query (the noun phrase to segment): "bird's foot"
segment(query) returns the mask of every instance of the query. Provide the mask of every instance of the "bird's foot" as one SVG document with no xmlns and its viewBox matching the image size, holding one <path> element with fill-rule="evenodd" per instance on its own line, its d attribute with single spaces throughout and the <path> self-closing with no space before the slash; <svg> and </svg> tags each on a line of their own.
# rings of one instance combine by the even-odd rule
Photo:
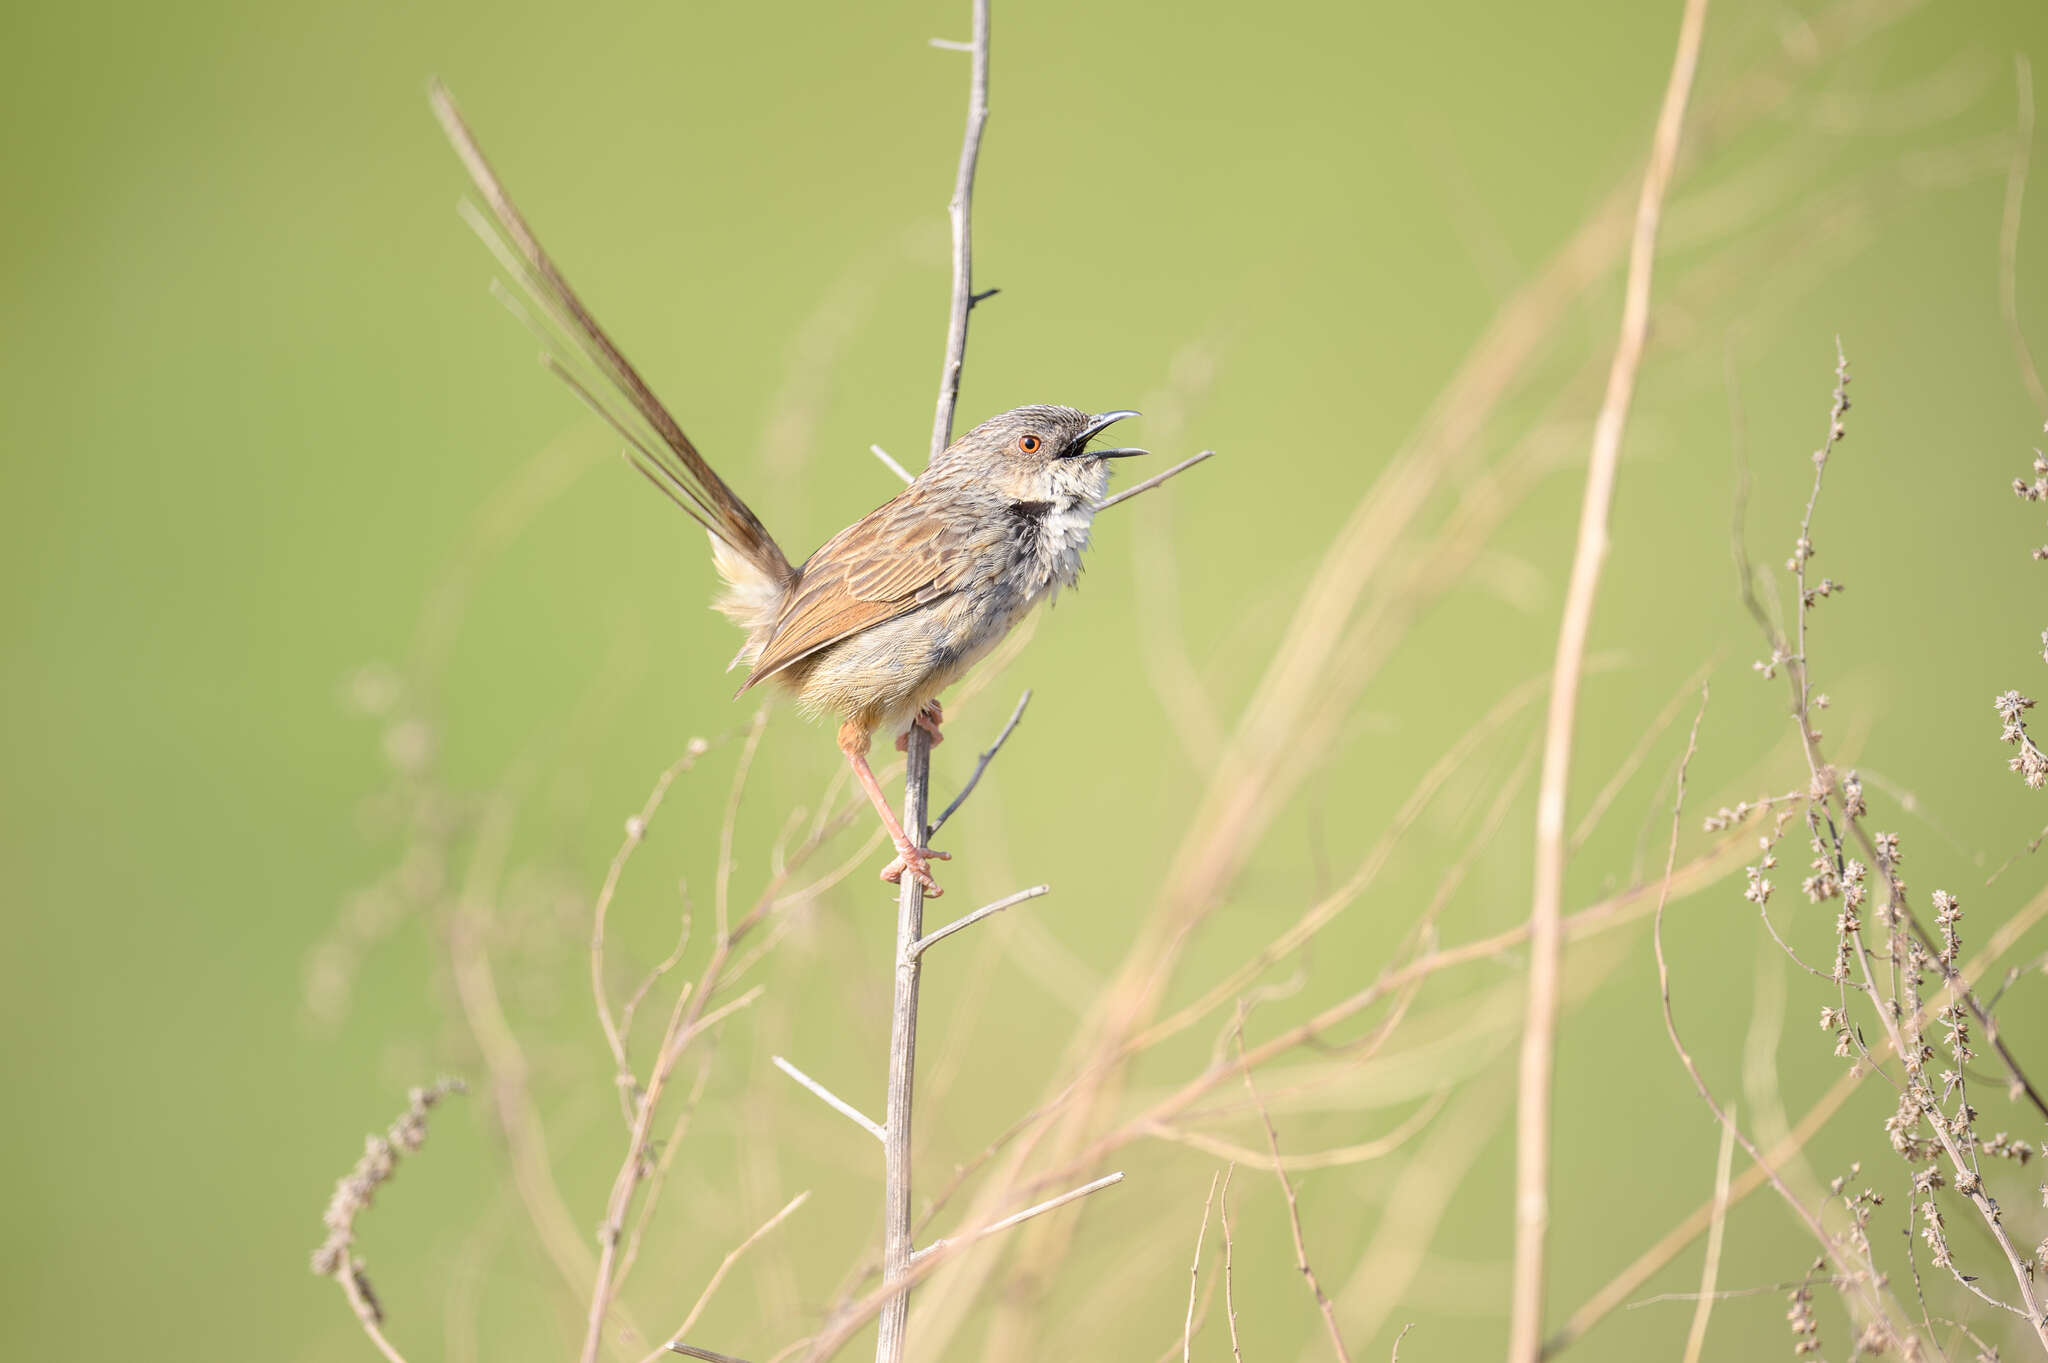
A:
<svg viewBox="0 0 2048 1363">
<path fill-rule="evenodd" d="M 899 883 L 906 871 L 922 884 L 926 895 L 931 898 L 943 897 L 943 891 L 931 874 L 929 860 L 950 860 L 950 854 L 928 848 L 917 848 L 910 846 L 907 839 L 896 842 L 897 856 L 880 872 L 880 879 L 890 883 Z"/>
<path fill-rule="evenodd" d="M 932 748 L 939 745 L 945 740 L 940 728 L 944 721 L 944 713 L 940 702 L 935 699 L 922 706 L 911 722 L 914 727 L 923 729 L 929 736 Z M 903 734 L 898 735 L 895 745 L 898 751 L 907 751 L 909 732 L 908 728 Z"/>
</svg>

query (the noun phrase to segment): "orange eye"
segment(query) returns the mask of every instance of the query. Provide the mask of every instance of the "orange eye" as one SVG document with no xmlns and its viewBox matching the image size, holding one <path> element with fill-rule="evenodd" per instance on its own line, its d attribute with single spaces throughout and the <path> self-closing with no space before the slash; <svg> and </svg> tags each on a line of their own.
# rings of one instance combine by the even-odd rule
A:
<svg viewBox="0 0 2048 1363">
<path fill-rule="evenodd" d="M 1037 435 L 1027 434 L 1018 439 L 1018 447 L 1024 454 L 1035 454 L 1041 448 L 1041 440 Z"/>
</svg>

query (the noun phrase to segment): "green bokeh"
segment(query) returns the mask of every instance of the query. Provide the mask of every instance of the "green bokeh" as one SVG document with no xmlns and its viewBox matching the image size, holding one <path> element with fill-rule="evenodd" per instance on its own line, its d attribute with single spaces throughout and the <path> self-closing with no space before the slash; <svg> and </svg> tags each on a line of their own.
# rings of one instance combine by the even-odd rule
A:
<svg viewBox="0 0 2048 1363">
<path fill-rule="evenodd" d="M 335 1289 L 305 1271 L 328 1186 L 415 1080 L 474 1066 L 433 920 L 405 920 L 367 954 L 343 1018 L 308 1021 L 307 963 L 396 850 L 378 821 L 384 737 L 342 694 L 360 665 L 416 663 L 429 602 L 459 602 L 430 708 L 438 776 L 465 793 L 528 778 L 500 952 L 573 1209 L 594 1224 L 617 1144 L 582 973 L 583 906 L 650 781 L 691 736 L 741 732 L 699 538 L 612 460 L 606 433 L 532 366 L 529 340 L 485 293 L 489 261 L 452 212 L 460 174 L 425 110 L 426 77 L 447 79 L 539 230 L 599 315 L 794 554 L 889 494 L 869 442 L 919 463 L 942 340 L 945 202 L 957 147 L 965 59 L 924 45 L 964 31 L 964 6 L 263 6 L 10 7 L 0 153 L 0 671 L 9 1196 L 0 1231 L 0 1333 L 12 1358 L 367 1358 Z M 1024 684 L 1037 694 L 1023 733 L 960 828 L 947 908 L 1046 879 L 1057 892 L 929 984 L 927 1062 L 958 1071 L 923 1137 L 934 1172 L 975 1151 L 1053 1078 L 1077 1008 L 1121 959 L 1210 775 L 1147 682 L 1143 613 L 1171 613 L 1218 716 L 1234 724 L 1323 549 L 1507 300 L 1638 165 L 1668 61 L 1676 5 L 1459 3 L 1430 6 L 999 6 L 992 118 L 977 201 L 976 269 L 1003 294 L 977 313 L 961 408 L 968 420 L 1026 401 L 1153 408 L 1180 355 L 1214 366 L 1158 447 L 1222 457 L 1101 525 L 1087 578 L 982 699 L 958 708 L 936 781 L 950 790 Z M 1698 111 L 1772 98 L 1770 113 L 1696 140 L 1667 221 L 1656 330 L 1627 445 L 1594 650 L 1619 657 L 1586 687 L 1575 818 L 1703 663 L 1716 684 L 1692 785 L 1701 808 L 1799 782 L 1778 688 L 1759 682 L 1727 552 L 1739 408 L 1758 558 L 1783 557 L 1822 426 L 1837 334 L 1855 363 L 1857 407 L 1819 519 L 1820 568 L 1852 585 L 1819 613 L 1829 736 L 1871 772 L 1876 821 L 1906 834 L 1915 888 L 1964 892 L 1972 946 L 2041 885 L 2035 862 L 1978 887 L 2048 819 L 2005 771 L 1989 697 L 2039 685 L 2038 513 L 2008 496 L 2040 429 L 1999 310 L 1998 242 L 2016 119 L 2014 54 L 2048 60 L 2048 9 L 2026 1 L 1930 4 L 1843 45 L 1805 1 L 1716 7 Z M 1615 270 L 1570 307 L 1476 450 L 1494 463 L 1543 422 L 1563 422 L 1563 454 L 1383 667 L 1189 956 L 1180 998 L 1250 954 L 1360 858 L 1426 767 L 1508 688 L 1548 667 L 1590 419 L 1620 303 Z M 872 1154 L 766 1069 L 771 1049 L 878 1093 L 888 910 L 864 866 L 762 975 L 779 1007 L 730 1033 L 633 1303 L 659 1329 L 746 1226 L 800 1187 L 819 1188 L 779 1273 L 734 1279 L 707 1319 L 707 1341 L 757 1358 L 801 1330 L 873 1230 Z M 1716 1138 L 1661 1035 L 1646 931 L 1576 949 L 1559 1072 L 1554 1314 L 1561 1317 L 1708 1193 Z M 507 1195 L 493 1130 L 476 1101 L 452 1114 L 365 1224 L 365 1246 L 411 1359 L 565 1357 L 558 1285 Z M 1132 1182 L 1090 1212 L 1048 1314 L 1047 1349 L 1142 1360 L 1175 1340 L 1208 1158 L 1146 1143 L 1121 1156 Z M 1499 1123 L 1446 1191 L 1449 1211 L 1411 1282 L 1339 1296 L 1369 1358 L 1415 1318 L 1404 1358 L 1488 1357 L 1504 1328 L 1512 1150 Z M 1527 790 L 1486 846 L 1426 818 L 1376 888 L 1315 946 L 1289 1017 L 1369 979 L 1457 859 L 1474 869 L 1444 925 L 1447 942 L 1504 929 L 1527 912 Z M 1760 935 L 1734 884 L 1688 902 L 1672 929 L 1679 1001 L 1704 1064 L 1738 1099 Z M 678 874 L 707 896 L 732 744 L 679 787 L 621 905 L 620 954 L 650 961 L 667 948 Z M 1240 1170 L 1240 1300 L 1249 1358 L 1321 1348 L 1271 1181 Z M 1324 1279 L 1338 1285 L 1417 1194 L 1396 1161 L 1307 1176 L 1304 1203 Z M 1683 722 L 1660 738 L 1573 865 L 1574 906 L 1657 862 Z M 753 884 L 787 806 L 812 801 L 836 760 L 828 736 L 777 710 L 739 830 L 740 881 Z M 1421 997 L 1403 1045 L 1511 1047 L 1513 958 Z M 1796 1278 L 1813 1253 L 1794 1221 L 1760 1195 L 1731 1224 L 1724 1285 Z M 1796 1117 L 1839 1069 L 1810 1023 L 1826 990 L 1788 974 L 1782 1085 Z M 1617 1312 L 1579 1350 L 1588 1359 L 1678 1355 L 1689 1307 Z M 1810 1153 L 1823 1180 L 1854 1161 L 1901 1189 L 1872 1094 Z M 1708 1357 L 1788 1349 L 1779 1297 L 1722 1306 Z M 1519 765 L 1536 718 L 1525 712 L 1453 780 L 1452 803 L 1483 804 Z M 2019 233 L 2019 316 L 2045 335 L 2048 208 Z M 1285 1123 L 1301 1149 L 1369 1140 L 1403 1109 L 1325 1113 Z M 1481 1064 L 1466 1129 L 1510 1112 L 1511 1065 Z M 2038 983 L 2018 985 L 2007 1032 L 2040 1058 L 2048 1040 Z M 1162 1084 L 1203 1062 L 1206 1029 L 1138 1071 Z M 494 508 L 536 476 L 548 490 L 506 534 Z M 2047 1231 L 2022 1180 L 2015 1238 Z M 1692 1286 L 1696 1248 L 1645 1291 Z"/>
</svg>

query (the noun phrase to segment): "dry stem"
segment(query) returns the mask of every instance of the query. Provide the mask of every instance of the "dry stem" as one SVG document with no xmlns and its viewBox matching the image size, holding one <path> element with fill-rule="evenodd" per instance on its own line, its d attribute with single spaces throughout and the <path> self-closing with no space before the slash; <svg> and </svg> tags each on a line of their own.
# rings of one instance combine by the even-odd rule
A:
<svg viewBox="0 0 2048 1363">
<path fill-rule="evenodd" d="M 1608 538 L 1607 528 L 1621 442 L 1648 333 L 1652 265 L 1664 197 L 1674 166 L 1704 27 L 1707 0 L 1687 0 L 1677 47 L 1636 211 L 1620 337 L 1595 430 L 1576 548 L 1557 647 L 1538 800 L 1529 982 L 1518 1091 L 1516 1230 L 1509 1343 L 1510 1363 L 1534 1363 L 1541 1345 L 1555 1033 L 1559 1009 L 1566 800 L 1580 676 Z"/>
<path fill-rule="evenodd" d="M 884 1289 L 894 1289 L 880 1308 L 876 1363 L 901 1363 L 906 1349 L 912 1243 L 912 1120 L 920 963 L 917 946 L 922 936 L 923 887 L 917 877 L 907 872 L 901 877 L 885 1130 L 884 1232 L 882 1265 Z M 988 115 L 990 0 L 974 0 L 968 109 L 954 192 L 949 207 L 953 247 L 953 280 L 947 339 L 929 457 L 935 461 L 950 443 L 966 345 L 968 321 L 973 307 L 971 207 L 980 143 Z M 927 829 L 930 737 L 914 724 L 907 735 L 903 826 L 918 833 Z"/>
<path fill-rule="evenodd" d="M 1351 1363 L 1331 1302 L 1325 1293 L 1307 1255 L 1297 1196 L 1285 1169 L 1278 1143 L 1277 1132 L 1255 1084 L 1243 1044 L 1244 1007 L 1240 1003 L 1237 1017 L 1236 1040 L 1239 1067 L 1246 1087 L 1262 1121 L 1273 1163 L 1273 1170 L 1281 1185 L 1287 1205 L 1291 1232 L 1299 1269 L 1316 1302 L 1338 1363 Z"/>
<path fill-rule="evenodd" d="M 1182 1351 L 1183 1363 L 1190 1363 L 1192 1338 L 1194 1334 L 1202 1250 L 1217 1190 L 1222 1177 L 1220 1172 L 1213 1175 L 1204 1206 L 1204 1214 L 1195 1244 L 1190 1270 L 1190 1283 L 1183 1328 Z"/>
</svg>

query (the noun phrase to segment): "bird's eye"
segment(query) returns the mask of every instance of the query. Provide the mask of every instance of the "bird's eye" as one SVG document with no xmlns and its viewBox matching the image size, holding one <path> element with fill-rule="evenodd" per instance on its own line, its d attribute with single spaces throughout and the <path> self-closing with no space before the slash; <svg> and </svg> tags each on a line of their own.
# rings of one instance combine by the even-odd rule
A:
<svg viewBox="0 0 2048 1363">
<path fill-rule="evenodd" d="M 1024 454 L 1034 454 L 1039 451 L 1042 442 L 1036 434 L 1026 434 L 1018 439 L 1018 447 Z"/>
</svg>

